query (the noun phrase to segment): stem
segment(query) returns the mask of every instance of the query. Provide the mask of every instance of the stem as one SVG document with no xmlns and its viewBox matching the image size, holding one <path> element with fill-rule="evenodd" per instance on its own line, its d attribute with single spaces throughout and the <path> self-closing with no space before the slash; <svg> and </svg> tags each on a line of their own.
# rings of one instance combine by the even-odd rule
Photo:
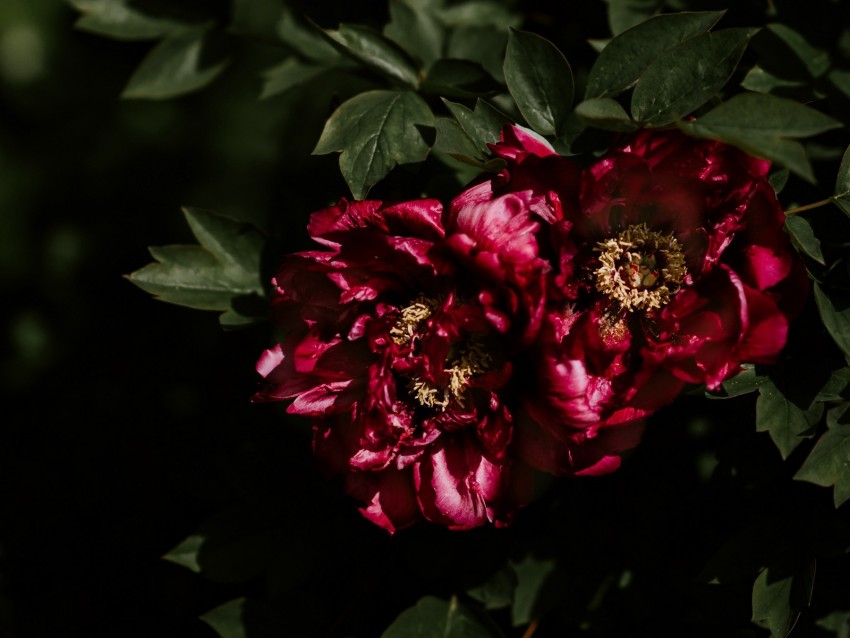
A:
<svg viewBox="0 0 850 638">
<path fill-rule="evenodd" d="M 802 206 L 785 211 L 786 216 L 787 215 L 795 214 L 823 206 L 850 195 L 850 190 L 842 193 L 834 195 L 828 198 L 821 200 Z"/>
<path fill-rule="evenodd" d="M 537 629 L 539 625 L 539 620 L 533 620 L 523 634 L 522 638 L 532 638 Z"/>
</svg>

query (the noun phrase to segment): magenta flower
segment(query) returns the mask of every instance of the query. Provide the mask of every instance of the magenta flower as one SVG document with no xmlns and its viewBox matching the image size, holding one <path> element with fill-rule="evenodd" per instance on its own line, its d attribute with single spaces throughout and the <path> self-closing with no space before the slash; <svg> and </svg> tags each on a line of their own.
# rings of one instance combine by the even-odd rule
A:
<svg viewBox="0 0 850 638">
<path fill-rule="evenodd" d="M 537 256 L 534 233 L 540 226 L 519 196 L 509 195 L 484 208 L 466 199 L 453 207 L 449 219 L 450 237 L 446 241 L 441 204 L 431 199 L 389 205 L 378 201 L 344 202 L 313 214 L 308 232 L 325 249 L 292 255 L 285 260 L 276 277 L 275 315 L 288 338 L 262 355 L 257 368 L 267 381 L 254 400 L 292 400 L 287 412 L 314 418 L 314 451 L 328 472 L 344 474 L 351 494 L 364 502 L 363 515 L 392 532 L 423 518 L 458 530 L 508 520 L 525 495 L 523 469 L 508 453 L 514 434 L 513 416 L 503 396 L 511 378 L 514 349 L 532 337 L 543 310 L 544 274 L 548 264 Z"/>
<path fill-rule="evenodd" d="M 644 417 L 674 399 L 688 384 L 704 384 L 712 390 L 741 370 L 741 362 L 773 364 L 786 342 L 789 320 L 800 311 L 809 287 L 806 275 L 782 228 L 785 216 L 767 179 L 769 164 L 719 142 L 692 139 L 676 131 L 641 131 L 582 171 L 578 188 L 543 182 L 539 189 L 551 188 L 564 217 L 551 226 L 557 266 L 551 275 L 546 312 L 530 370 L 535 376 L 535 392 L 526 396 L 518 420 L 520 447 L 528 462 L 549 472 L 599 474 L 614 470 L 620 463 L 619 453 L 639 442 Z M 568 162 L 517 136 L 513 144 L 506 142 L 493 148 L 510 162 L 500 180 L 510 189 L 514 172 L 525 178 L 528 161 Z"/>
</svg>

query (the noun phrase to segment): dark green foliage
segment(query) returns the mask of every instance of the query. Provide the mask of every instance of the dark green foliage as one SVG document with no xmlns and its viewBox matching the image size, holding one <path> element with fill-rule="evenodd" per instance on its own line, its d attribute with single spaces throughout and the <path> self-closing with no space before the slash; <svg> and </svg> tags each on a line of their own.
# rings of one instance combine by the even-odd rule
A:
<svg viewBox="0 0 850 638">
<path fill-rule="evenodd" d="M 688 0 L 595 0 L 584 5 L 461 0 L 397 0 L 371 5 L 253 0 L 9 0 L 0 7 L 0 79 L 4 93 L 0 156 L 0 279 L 10 311 L 2 324 L 9 353 L 0 369 L 9 393 L 0 464 L 4 485 L 0 523 L 0 635 L 265 638 L 274 636 L 577 636 L 847 636 L 850 625 L 850 463 L 850 138 L 850 19 L 831 0 L 707 3 Z M 745 368 L 714 392 L 698 387 L 649 419 L 644 441 L 610 477 L 536 478 L 536 498 L 509 528 L 453 533 L 427 524 L 389 536 L 362 519 L 340 483 L 320 475 L 310 454 L 309 423 L 288 418 L 280 407 L 251 405 L 257 356 L 270 340 L 265 293 L 281 254 L 310 248 L 305 229 L 308 213 L 343 197 L 452 197 L 469 178 L 504 167 L 489 151 L 506 122 L 520 122 L 581 163 L 591 161 L 621 135 L 641 127 L 678 127 L 689 135 L 724 141 L 774 162 L 771 181 L 788 213 L 786 229 L 804 260 L 814 287 L 779 362 Z M 120 276 L 164 301 L 219 313 L 223 325 L 250 328 L 222 336 L 212 316 L 149 301 Z"/>
</svg>

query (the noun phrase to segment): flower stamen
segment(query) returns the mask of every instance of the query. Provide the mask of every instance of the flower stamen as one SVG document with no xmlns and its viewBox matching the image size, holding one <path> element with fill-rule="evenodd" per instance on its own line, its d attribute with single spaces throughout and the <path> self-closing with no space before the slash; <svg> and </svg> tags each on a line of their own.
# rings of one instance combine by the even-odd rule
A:
<svg viewBox="0 0 850 638">
<path fill-rule="evenodd" d="M 428 319 L 432 314 L 437 306 L 438 302 L 423 295 L 419 295 L 410 305 L 402 309 L 400 317 L 396 323 L 390 330 L 390 335 L 393 341 L 400 346 L 410 342 L 414 336 L 416 331 L 420 324 Z"/>
<path fill-rule="evenodd" d="M 668 303 L 680 288 L 687 274 L 684 253 L 681 245 L 672 234 L 666 235 L 650 230 L 645 223 L 628 227 L 615 237 L 599 243 L 595 249 L 599 254 L 599 266 L 596 270 L 596 289 L 618 303 L 628 311 L 657 309 Z"/>
<path fill-rule="evenodd" d="M 483 348 L 478 335 L 472 335 L 465 344 L 458 359 L 453 362 L 451 366 L 442 370 L 448 377 L 448 384 L 442 388 L 417 377 L 411 378 L 410 387 L 417 401 L 427 407 L 439 407 L 443 412 L 453 400 L 460 408 L 465 408 L 466 396 L 470 378 L 486 371 L 492 362 L 492 358 Z"/>
</svg>

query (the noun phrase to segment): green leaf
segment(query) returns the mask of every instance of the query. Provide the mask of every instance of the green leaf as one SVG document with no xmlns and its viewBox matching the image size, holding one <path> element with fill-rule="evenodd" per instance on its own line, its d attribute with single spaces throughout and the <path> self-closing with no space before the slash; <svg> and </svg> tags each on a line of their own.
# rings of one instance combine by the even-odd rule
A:
<svg viewBox="0 0 850 638">
<path fill-rule="evenodd" d="M 581 120 L 597 128 L 614 131 L 631 131 L 637 129 L 640 125 L 633 121 L 625 110 L 617 101 L 610 98 L 594 98 L 582 102 L 576 106 L 575 113 Z"/>
<path fill-rule="evenodd" d="M 520 562 L 511 562 L 512 567 L 516 574 L 517 584 L 511 613 L 512 623 L 514 627 L 526 624 L 539 618 L 545 610 L 547 602 L 544 593 L 548 580 L 556 573 L 556 562 L 552 559 L 539 559 L 529 554 Z"/>
<path fill-rule="evenodd" d="M 835 611 L 817 620 L 815 625 L 836 634 L 838 638 L 846 638 L 850 633 L 850 611 Z"/>
<path fill-rule="evenodd" d="M 383 33 L 386 37 L 395 42 L 419 61 L 421 66 L 429 66 L 441 57 L 446 34 L 442 25 L 433 12 L 427 8 L 415 2 L 411 3 L 406 0 L 389 0 L 390 21 L 384 28 Z"/>
<path fill-rule="evenodd" d="M 836 343 L 846 356 L 850 358 L 850 299 L 834 290 L 830 296 L 825 292 L 819 283 L 814 283 L 815 300 L 824 325 Z"/>
<path fill-rule="evenodd" d="M 135 99 L 166 99 L 195 91 L 209 84 L 226 67 L 227 61 L 205 59 L 206 47 L 211 28 L 207 25 L 173 32 L 167 36 L 150 51 L 133 74 L 122 94 L 122 98 Z"/>
<path fill-rule="evenodd" d="M 770 175 L 769 182 L 777 195 L 781 194 L 787 184 L 790 173 L 789 169 L 782 169 Z"/>
<path fill-rule="evenodd" d="M 803 253 L 822 265 L 826 265 L 825 259 L 821 249 L 821 244 L 819 239 L 815 235 L 810 223 L 802 216 L 798 214 L 786 215 L 785 227 L 792 239 L 796 247 Z"/>
<path fill-rule="evenodd" d="M 242 621 L 243 609 L 245 602 L 245 598 L 239 598 L 228 602 L 220 606 L 215 608 L 201 616 L 200 619 L 206 623 L 216 631 L 221 638 L 249 638 Z"/>
<path fill-rule="evenodd" d="M 767 379 L 759 385 L 759 395 L 756 405 L 756 431 L 761 432 L 768 431 L 784 460 L 806 438 L 810 438 L 812 428 L 820 419 L 823 414 L 824 408 L 823 404 L 815 402 L 803 407 L 798 406 L 775 385 L 772 380 Z"/>
<path fill-rule="evenodd" d="M 833 499 L 836 508 L 850 498 L 850 424 L 839 424 L 835 427 L 827 430 L 819 439 L 801 467 L 794 476 L 794 479 L 805 481 L 825 487 L 834 486 Z"/>
<path fill-rule="evenodd" d="M 508 39 L 508 32 L 492 28 L 494 27 L 475 25 L 465 25 L 456 28 L 450 32 L 446 49 L 446 57 L 450 58 L 470 60 L 479 63 L 496 80 L 503 83 L 504 79 L 503 65 Z"/>
<path fill-rule="evenodd" d="M 151 247 L 150 251 L 156 261 L 127 276 L 130 281 L 160 300 L 192 308 L 225 312 L 222 321 L 231 325 L 256 321 L 256 315 L 243 314 L 240 304 L 241 299 L 262 296 L 264 292 L 260 277 L 260 258 L 264 240 L 260 233 L 251 226 L 210 212 L 188 208 L 183 211 L 192 230 L 201 245 Z"/>
<path fill-rule="evenodd" d="M 375 70 L 391 80 L 412 88 L 417 88 L 419 81 L 418 71 L 410 58 L 396 43 L 377 32 L 365 26 L 352 24 L 341 24 L 337 30 L 323 30 L 329 40 L 339 51 L 367 68 Z"/>
<path fill-rule="evenodd" d="M 426 78 L 421 87 L 422 91 L 448 97 L 474 97 L 493 94 L 499 91 L 499 86 L 492 77 L 479 63 L 467 60 L 445 58 L 437 61 L 427 72 Z"/>
<path fill-rule="evenodd" d="M 466 591 L 469 596 L 483 604 L 486 609 L 500 609 L 512 605 L 517 584 L 516 572 L 507 564 L 498 570 L 486 581 L 480 585 Z"/>
<path fill-rule="evenodd" d="M 610 41 L 600 53 L 589 74 L 584 99 L 598 98 L 616 95 L 633 85 L 656 58 L 667 50 L 689 38 L 707 31 L 722 17 L 723 11 L 668 14 L 654 17 L 622 33 Z"/>
<path fill-rule="evenodd" d="M 205 536 L 196 534 L 188 537 L 162 557 L 164 559 L 187 568 L 196 573 L 200 573 L 201 569 L 198 563 L 198 553 L 205 540 Z"/>
<path fill-rule="evenodd" d="M 455 158 L 466 163 L 480 167 L 482 163 L 479 150 L 469 137 L 455 120 L 441 117 L 436 119 L 436 127 L 437 133 L 433 150 L 446 153 Z"/>
<path fill-rule="evenodd" d="M 829 69 L 831 63 L 828 52 L 809 43 L 801 34 L 784 24 L 773 23 L 767 25 L 765 36 L 774 36 L 798 62 L 810 77 L 816 78 L 822 75 Z M 772 51 L 774 58 L 783 58 L 783 63 L 788 67 L 788 62 L 784 56 L 776 55 L 776 51 Z"/>
<path fill-rule="evenodd" d="M 416 605 L 402 612 L 394 622 L 382 633 L 382 638 L 496 638 L 502 635 L 495 623 L 476 617 L 469 608 L 462 604 L 454 596 L 449 602 L 429 595 L 417 601 Z"/>
<path fill-rule="evenodd" d="M 680 123 L 683 129 L 696 136 L 720 140 L 739 147 L 752 154 L 776 161 L 788 168 L 793 172 L 810 181 L 814 180 L 813 172 L 803 147 L 800 143 L 788 138 L 800 138 L 818 134 L 842 126 L 839 122 L 816 110 L 789 99 L 758 93 L 741 93 L 693 121 Z"/>
<path fill-rule="evenodd" d="M 631 109 L 634 119 L 652 125 L 668 124 L 689 114 L 704 104 L 724 86 L 734 71 L 755 30 L 747 28 L 734 28 L 695 36 L 669 49 L 657 57 L 642 74 L 632 94 Z"/>
<path fill-rule="evenodd" d="M 753 622 L 770 630 L 772 638 L 786 638 L 791 632 L 799 617 L 802 610 L 810 605 L 816 569 L 816 561 L 810 560 L 792 571 L 770 567 L 761 571 L 754 584 L 752 595 Z"/>
<path fill-rule="evenodd" d="M 815 399 L 817 401 L 825 402 L 838 401 L 842 401 L 847 398 L 845 393 L 850 385 L 850 367 L 844 367 L 833 371 L 829 379 L 820 390 Z"/>
<path fill-rule="evenodd" d="M 754 366 L 750 364 L 745 364 L 743 370 L 732 378 L 725 381 L 721 384 L 722 391 L 706 392 L 707 398 L 723 399 L 730 398 L 747 394 L 754 392 L 767 380 L 767 377 L 757 374 Z"/>
<path fill-rule="evenodd" d="M 493 31 L 493 28 L 506 29 L 518 26 L 522 21 L 521 15 L 508 9 L 503 2 L 483 0 L 470 0 L 466 2 L 454 3 L 438 10 L 438 16 L 443 23 L 452 27 L 469 26 L 484 26 Z"/>
<path fill-rule="evenodd" d="M 660 10 L 663 5 L 663 0 L 605 0 L 608 4 L 608 21 L 613 36 L 642 23 Z"/>
<path fill-rule="evenodd" d="M 271 39 L 275 39 L 277 35 L 276 30 L 276 25 L 284 10 L 282 0 L 232 0 L 232 8 L 229 29 L 233 32 L 244 36 Z"/>
<path fill-rule="evenodd" d="M 844 153 L 836 179 L 834 203 L 848 216 L 850 216 L 850 145 Z"/>
<path fill-rule="evenodd" d="M 834 429 L 840 426 L 850 423 L 850 402 L 846 401 L 829 409 L 826 416 L 826 424 L 829 429 Z"/>
<path fill-rule="evenodd" d="M 573 84 L 572 71 L 562 53 L 549 41 L 535 34 L 511 29 L 503 69 L 508 88 L 522 115 L 534 130 L 545 135 L 557 135 L 562 129 L 573 101 Z"/>
<path fill-rule="evenodd" d="M 330 64 L 338 62 L 341 57 L 337 46 L 329 41 L 325 33 L 313 23 L 309 23 L 298 16 L 287 6 L 283 6 L 280 13 L 280 17 L 274 25 L 274 31 L 277 38 L 282 42 L 296 51 L 302 58 L 316 62 Z M 252 2 L 255 0 L 240 0 L 244 2 Z"/>
<path fill-rule="evenodd" d="M 408 91 L 389 91 L 379 90 L 360 94 L 345 102 L 335 111 L 327 122 L 313 153 L 322 154 L 338 151 L 342 153 L 339 161 L 341 171 L 355 198 L 363 199 L 371 186 L 384 178 L 395 165 L 423 161 L 428 154 L 429 148 L 418 127 L 434 127 L 434 118 L 427 104 L 415 93 Z"/>
<path fill-rule="evenodd" d="M 490 153 L 487 145 L 498 142 L 504 125 L 509 122 L 508 118 L 486 102 L 478 99 L 473 110 L 462 105 L 444 99 L 443 101 L 462 129 L 473 143 L 478 151 L 478 156 L 482 159 L 489 157 Z"/>
<path fill-rule="evenodd" d="M 804 82 L 797 80 L 791 80 L 777 76 L 769 72 L 755 64 L 749 71 L 741 82 L 741 86 L 746 89 L 757 92 L 768 93 L 778 92 L 777 90 L 789 89 L 790 88 L 795 89 L 805 86 Z"/>
<path fill-rule="evenodd" d="M 328 70 L 328 67 L 303 62 L 293 57 L 270 69 L 263 73 L 264 80 L 261 95 L 261 99 L 283 94 L 300 85 L 306 83 Z"/>
<path fill-rule="evenodd" d="M 72 6 L 83 14 L 75 23 L 75 27 L 81 30 L 99 35 L 122 40 L 141 40 L 156 39 L 164 36 L 176 29 L 186 26 L 185 22 L 170 18 L 149 15 L 132 6 L 128 6 L 128 0 L 67 0 Z"/>
</svg>

